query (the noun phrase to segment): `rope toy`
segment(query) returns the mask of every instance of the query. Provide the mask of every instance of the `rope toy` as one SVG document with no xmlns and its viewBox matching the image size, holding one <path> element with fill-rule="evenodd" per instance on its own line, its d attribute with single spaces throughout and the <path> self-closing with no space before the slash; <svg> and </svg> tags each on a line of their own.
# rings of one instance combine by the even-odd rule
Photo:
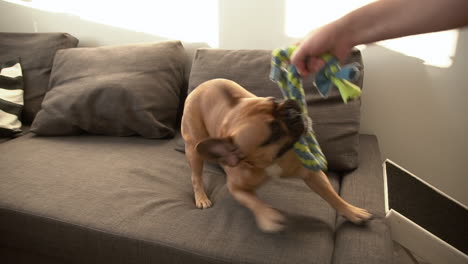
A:
<svg viewBox="0 0 468 264">
<path fill-rule="evenodd" d="M 275 49 L 272 54 L 273 55 L 271 65 L 270 79 L 278 84 L 285 99 L 295 99 L 299 104 L 303 113 L 303 117 L 307 119 L 309 125 L 308 125 L 306 133 L 295 143 L 293 148 L 304 167 L 314 171 L 327 170 L 327 162 L 315 137 L 311 124 L 312 123 L 307 113 L 307 107 L 301 78 L 295 66 L 289 63 L 289 59 L 296 47 L 292 46 L 285 49 Z"/>
<path fill-rule="evenodd" d="M 323 170 L 327 170 L 327 162 L 312 129 L 312 122 L 307 112 L 307 106 L 301 78 L 295 66 L 290 63 L 290 58 L 297 46 L 291 46 L 284 49 L 277 49 L 272 52 L 270 79 L 278 84 L 285 99 L 293 99 L 297 101 L 302 109 L 303 116 L 307 121 L 308 125 L 306 133 L 294 144 L 294 149 L 304 167 L 314 171 Z M 327 63 L 315 76 L 315 85 L 322 97 L 327 97 L 334 84 L 337 87 L 344 102 L 347 103 L 348 99 L 356 99 L 361 95 L 361 91 L 359 87 L 351 82 L 359 78 L 360 75 L 359 64 L 355 63 L 350 64 L 340 67 L 338 60 L 329 54 L 325 54 L 320 57 Z"/>
<path fill-rule="evenodd" d="M 344 102 L 347 103 L 348 99 L 355 99 L 361 96 L 361 91 L 359 87 L 351 82 L 358 79 L 360 75 L 359 64 L 355 63 L 348 64 L 342 67 L 340 67 L 338 60 L 328 53 L 321 56 L 321 57 L 326 63 L 324 67 L 316 74 L 315 79 L 315 85 L 317 89 L 322 97 L 327 97 L 334 84 L 337 87 Z M 293 51 L 295 48 L 293 46 Z"/>
</svg>

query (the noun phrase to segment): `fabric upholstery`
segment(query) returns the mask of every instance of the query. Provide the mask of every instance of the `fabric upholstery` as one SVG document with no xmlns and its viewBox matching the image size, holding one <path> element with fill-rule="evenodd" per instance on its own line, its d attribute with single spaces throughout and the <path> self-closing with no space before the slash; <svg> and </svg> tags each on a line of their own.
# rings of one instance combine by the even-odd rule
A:
<svg viewBox="0 0 468 264">
<path fill-rule="evenodd" d="M 185 54 L 182 45 L 178 40 L 158 43 L 125 45 L 91 48 L 79 48 L 59 51 L 56 56 L 50 82 L 50 90 L 45 96 L 41 110 L 34 121 L 31 130 L 38 135 L 50 136 L 63 135 L 75 135 L 84 131 L 95 134 L 118 136 L 140 135 L 149 138 L 164 138 L 175 135 L 177 113 L 180 97 L 180 93 L 184 80 Z"/>
<path fill-rule="evenodd" d="M 362 135 L 360 138 L 360 148 L 359 167 L 341 179 L 340 195 L 347 201 L 355 205 L 366 209 L 373 214 L 374 219 L 364 226 L 357 226 L 350 223 L 340 216 L 337 221 L 336 231 L 337 229 L 334 259 L 334 263 L 352 264 L 369 263 L 392 263 L 393 246 L 391 237 L 390 228 L 385 218 L 383 174 L 381 158 L 376 137 L 368 135 Z"/>
<path fill-rule="evenodd" d="M 309 114 L 313 121 L 313 126 L 318 140 L 329 164 L 329 169 L 337 171 L 355 169 L 358 164 L 358 153 L 359 139 L 358 135 L 360 122 L 360 99 L 344 104 L 337 90 L 333 89 L 328 99 L 323 99 L 318 93 L 313 85 L 313 79 L 307 79 L 304 83 Z M 199 49 L 195 56 L 189 82 L 189 92 L 205 81 L 216 78 L 226 78 L 234 81 L 258 96 L 271 96 L 282 98 L 280 90 L 275 83 L 269 80 L 271 51 L 265 50 L 231 50 L 209 49 Z M 362 65 L 361 54 L 355 50 L 346 62 L 358 62 Z M 362 86 L 362 76 L 355 84 Z"/>
<path fill-rule="evenodd" d="M 39 264 L 63 264 L 63 261 L 43 255 L 39 254 L 29 251 L 16 248 L 4 247 L 0 247 L 0 259 L 1 263 L 14 264 L 32 264 L 30 263 Z"/>
<path fill-rule="evenodd" d="M 189 168 L 184 155 L 174 150 L 175 140 L 150 140 L 139 137 L 108 137 L 87 135 L 64 137 L 39 137 L 29 134 L 0 144 L 0 153 L 8 148 L 10 154 L 0 159 L 1 176 L 0 181 L 0 243 L 12 247 L 23 248 L 72 263 L 329 263 L 332 258 L 334 242 L 335 211 L 300 180 L 273 180 L 258 190 L 259 197 L 284 213 L 288 217 L 287 230 L 278 234 L 263 234 L 258 228 L 251 213 L 232 198 L 225 185 L 225 177 L 219 168 L 209 165 L 205 166 L 204 179 L 207 193 L 215 204 L 212 208 L 204 210 L 197 209 L 194 204 Z M 330 177 L 334 187 L 338 190 L 338 175 L 331 173 Z"/>
<path fill-rule="evenodd" d="M 55 54 L 57 50 L 77 47 L 78 39 L 66 33 L 12 33 L 0 32 L 0 61 L 4 61 L 16 57 L 20 57 L 23 71 L 24 81 L 24 108 L 22 114 L 22 120 L 24 124 L 30 125 L 41 107 L 41 103 L 48 88 L 49 79 Z"/>
<path fill-rule="evenodd" d="M 24 102 L 23 95 L 23 79 L 20 61 L 19 57 L 3 63 L 0 62 L 0 137 L 10 137 L 21 132 L 21 128 L 22 124 L 20 120 Z"/>
</svg>

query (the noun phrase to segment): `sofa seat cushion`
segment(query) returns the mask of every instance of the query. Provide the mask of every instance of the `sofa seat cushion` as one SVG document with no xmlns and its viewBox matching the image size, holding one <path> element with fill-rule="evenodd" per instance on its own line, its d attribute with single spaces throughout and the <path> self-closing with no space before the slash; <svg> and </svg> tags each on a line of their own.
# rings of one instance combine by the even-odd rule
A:
<svg viewBox="0 0 468 264">
<path fill-rule="evenodd" d="M 258 196 L 281 211 L 288 217 L 287 230 L 277 234 L 262 233 L 256 226 L 252 214 L 233 199 L 226 187 L 224 174 L 217 166 L 207 165 L 204 170 L 204 177 L 207 193 L 215 204 L 212 208 L 203 210 L 197 209 L 194 204 L 189 169 L 184 155 L 174 150 L 175 140 L 151 140 L 138 137 L 106 137 L 102 136 L 38 137 L 30 134 L 0 144 L 0 151 L 7 154 L 0 161 L 0 244 L 11 247 L 23 248 L 72 263 L 252 263 L 330 263 L 333 254 L 336 213 L 330 206 L 298 180 L 273 180 L 258 190 Z M 332 183 L 337 190 L 339 183 L 337 174 L 329 173 Z"/>
</svg>

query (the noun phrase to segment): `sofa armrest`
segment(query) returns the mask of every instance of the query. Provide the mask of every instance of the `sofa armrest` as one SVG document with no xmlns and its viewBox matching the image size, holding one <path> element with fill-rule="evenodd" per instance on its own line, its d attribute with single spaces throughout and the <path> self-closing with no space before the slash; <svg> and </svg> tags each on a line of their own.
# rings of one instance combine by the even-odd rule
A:
<svg viewBox="0 0 468 264">
<path fill-rule="evenodd" d="M 333 263 L 377 263 L 381 264 L 386 263 L 392 263 L 393 249 L 393 244 L 391 236 L 390 228 L 385 219 L 384 192 L 384 185 L 381 158 L 377 138 L 371 135 L 360 135 L 359 160 L 359 167 L 355 170 L 343 176 L 340 188 L 340 194 L 344 199 L 352 204 L 366 209 L 372 213 L 375 218 L 368 223 L 361 226 L 354 225 L 340 216 L 337 221 Z"/>
</svg>

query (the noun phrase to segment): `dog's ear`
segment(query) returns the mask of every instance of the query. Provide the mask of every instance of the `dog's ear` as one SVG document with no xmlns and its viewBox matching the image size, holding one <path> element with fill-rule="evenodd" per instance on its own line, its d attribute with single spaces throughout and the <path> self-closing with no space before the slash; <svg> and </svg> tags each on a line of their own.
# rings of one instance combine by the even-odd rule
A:
<svg viewBox="0 0 468 264">
<path fill-rule="evenodd" d="M 196 147 L 196 151 L 205 159 L 219 162 L 220 163 L 232 167 L 237 165 L 242 159 L 242 155 L 240 150 L 233 142 L 231 138 L 208 138 L 198 143 Z"/>
</svg>

